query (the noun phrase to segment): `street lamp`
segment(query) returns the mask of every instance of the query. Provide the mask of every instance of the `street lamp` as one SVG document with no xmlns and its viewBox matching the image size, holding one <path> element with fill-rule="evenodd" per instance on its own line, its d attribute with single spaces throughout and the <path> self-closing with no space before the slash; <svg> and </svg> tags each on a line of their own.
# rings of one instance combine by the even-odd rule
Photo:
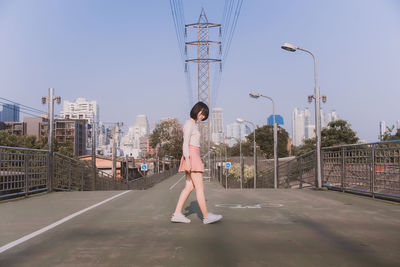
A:
<svg viewBox="0 0 400 267">
<path fill-rule="evenodd" d="M 274 188 L 277 189 L 278 185 L 278 178 L 277 176 L 278 172 L 278 168 L 277 145 L 278 141 L 277 140 L 277 127 L 275 117 L 275 104 L 274 100 L 270 97 L 269 96 L 265 96 L 261 94 L 255 92 L 251 92 L 250 94 L 249 92 L 250 97 L 256 98 L 263 97 L 268 99 L 272 102 L 273 106 L 273 128 L 274 148 Z"/>
<path fill-rule="evenodd" d="M 318 85 L 317 74 L 317 64 L 315 55 L 310 51 L 296 46 L 292 44 L 286 43 L 285 43 L 280 47 L 283 49 L 291 52 L 295 52 L 296 50 L 300 50 L 310 54 L 313 58 L 314 64 L 314 77 L 315 83 L 314 94 L 313 98 L 315 99 L 315 118 L 316 130 L 317 150 L 317 176 L 318 188 L 321 188 L 322 184 L 321 177 L 321 134 L 320 111 L 320 93 Z"/>
<path fill-rule="evenodd" d="M 255 124 L 247 120 L 242 120 L 244 119 L 237 118 L 237 122 L 240 123 L 246 122 L 252 125 L 254 129 L 253 134 L 253 144 L 254 148 L 253 152 L 254 164 L 254 189 L 256 189 L 257 171 L 257 163 L 256 146 L 256 142 L 255 131 L 256 129 Z"/>
</svg>

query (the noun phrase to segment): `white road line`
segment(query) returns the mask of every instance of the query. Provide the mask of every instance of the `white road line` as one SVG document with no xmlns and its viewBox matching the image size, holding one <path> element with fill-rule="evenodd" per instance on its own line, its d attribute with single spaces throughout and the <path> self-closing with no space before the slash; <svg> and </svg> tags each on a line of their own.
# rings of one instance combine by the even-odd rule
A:
<svg viewBox="0 0 400 267">
<path fill-rule="evenodd" d="M 54 223 L 34 232 L 23 237 L 19 239 L 0 247 L 0 253 L 2 253 L 9 249 L 22 243 L 30 239 L 51 229 L 75 217 L 105 203 L 121 196 L 131 191 L 132 190 L 129 190 L 109 198 L 96 204 L 77 212 L 66 217 Z"/>
<path fill-rule="evenodd" d="M 186 174 L 180 178 L 176 183 L 169 188 L 170 191 L 173 187 L 174 187 L 184 178 L 185 178 Z"/>
</svg>

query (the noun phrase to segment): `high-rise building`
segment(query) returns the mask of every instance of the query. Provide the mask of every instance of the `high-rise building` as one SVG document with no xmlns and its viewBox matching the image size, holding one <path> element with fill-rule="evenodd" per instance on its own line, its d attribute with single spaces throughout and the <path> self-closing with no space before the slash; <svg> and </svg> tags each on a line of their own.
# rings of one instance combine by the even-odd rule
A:
<svg viewBox="0 0 400 267">
<path fill-rule="evenodd" d="M 88 101 L 84 98 L 77 98 L 74 103 L 67 100 L 63 102 L 63 109 L 60 113 L 60 117 L 63 119 L 86 120 L 90 126 L 87 127 L 87 130 L 89 127 L 93 129 L 93 125 L 96 121 L 96 129 L 100 119 L 99 112 L 99 107 L 96 101 Z M 90 137 L 86 139 L 86 149 L 90 152 L 92 148 L 92 138 Z M 96 135 L 96 144 L 100 143 L 99 142 L 99 137 L 100 136 Z"/>
<path fill-rule="evenodd" d="M 292 133 L 293 145 L 298 146 L 302 145 L 304 141 L 305 137 L 305 111 L 301 111 L 296 107 L 293 112 L 292 117 Z"/>
<path fill-rule="evenodd" d="M 325 114 L 323 110 L 321 108 L 320 111 L 320 119 L 321 129 L 327 126 L 327 124 L 325 118 Z"/>
<path fill-rule="evenodd" d="M 305 134 L 306 138 L 304 139 L 310 139 L 315 137 L 315 125 L 309 125 L 307 126 L 306 126 L 305 130 Z"/>
<path fill-rule="evenodd" d="M 339 117 L 335 110 L 331 111 L 329 114 L 328 112 L 327 119 L 327 124 L 330 124 L 328 123 L 339 119 Z"/>
<path fill-rule="evenodd" d="M 221 108 L 213 108 L 212 111 L 212 120 L 211 125 L 212 133 L 212 140 L 215 144 L 219 144 L 223 142 L 224 138 L 223 125 L 223 109 Z"/>
<path fill-rule="evenodd" d="M 20 117 L 20 109 L 19 105 L 13 104 L 3 104 L 3 109 L 1 113 L 1 121 L 8 122 L 18 122 Z"/>
<path fill-rule="evenodd" d="M 148 141 L 149 131 L 149 124 L 146 115 L 137 115 L 135 125 L 130 126 L 127 134 L 121 140 L 121 147 L 125 155 L 132 156 L 136 158 L 143 156 L 148 149 L 148 144 L 147 146 Z"/>
<path fill-rule="evenodd" d="M 384 121 L 380 121 L 379 124 L 379 132 L 380 136 L 383 136 L 385 134 L 386 130 L 386 122 Z"/>
<path fill-rule="evenodd" d="M 304 111 L 304 124 L 305 130 L 304 135 L 304 139 L 313 138 L 309 136 L 313 134 L 309 132 L 312 127 L 314 130 L 315 126 L 311 124 L 313 123 L 312 122 L 311 113 L 309 109 L 307 107 Z"/>
<path fill-rule="evenodd" d="M 63 109 L 60 113 L 60 117 L 64 119 L 84 119 L 88 121 L 88 124 L 93 124 L 93 120 L 94 120 L 98 123 L 100 118 L 99 113 L 99 107 L 96 101 L 88 101 L 84 98 L 78 98 L 74 101 L 76 102 L 64 101 L 63 104 Z"/>
<path fill-rule="evenodd" d="M 233 138 L 228 140 L 228 145 L 231 146 L 232 146 L 237 143 L 237 140 L 235 139 L 241 140 L 245 140 L 246 136 L 251 132 L 250 128 L 245 124 L 243 123 L 239 123 L 235 122 L 227 125 L 227 129 L 226 136 L 229 137 L 233 137 Z"/>
</svg>

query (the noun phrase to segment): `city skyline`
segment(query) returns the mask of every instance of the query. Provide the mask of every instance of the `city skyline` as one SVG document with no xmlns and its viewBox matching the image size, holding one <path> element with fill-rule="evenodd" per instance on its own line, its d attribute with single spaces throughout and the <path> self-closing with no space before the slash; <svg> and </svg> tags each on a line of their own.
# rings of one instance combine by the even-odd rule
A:
<svg viewBox="0 0 400 267">
<path fill-rule="evenodd" d="M 327 96 L 327 102 L 321 106 L 325 110 L 336 109 L 343 119 L 347 120 L 360 138 L 369 141 L 377 141 L 379 135 L 378 122 L 384 119 L 388 125 L 396 125 L 400 112 L 396 101 L 400 96 L 399 83 L 400 55 L 393 53 L 400 44 L 400 3 L 396 1 L 346 1 L 322 2 L 310 0 L 290 3 L 262 1 L 244 2 L 227 60 L 224 64 L 220 88 L 211 94 L 215 99 L 215 106 L 224 108 L 224 121 L 232 122 L 238 117 L 252 121 L 258 125 L 264 125 L 272 110 L 271 104 L 264 101 L 249 99 L 248 92 L 255 90 L 272 97 L 277 104 L 277 113 L 288 119 L 295 107 L 308 108 L 314 115 L 313 104 L 307 104 L 307 96 L 313 93 L 313 69 L 311 57 L 301 52 L 289 53 L 279 48 L 285 41 L 312 50 L 317 56 L 319 81 L 322 94 Z M 102 108 L 102 120 L 107 121 L 124 121 L 126 126 L 133 124 L 136 114 L 146 114 L 151 122 L 159 121 L 163 117 L 174 117 L 183 123 L 188 117 L 192 103 L 188 102 L 188 93 L 168 1 L 158 1 L 158 8 L 154 10 L 154 4 L 147 2 L 134 3 L 118 1 L 112 4 L 105 1 L 74 2 L 68 1 L 51 1 L 23 2 L 2 0 L 0 4 L 0 33 L 7 41 L 0 44 L 2 97 L 42 110 L 47 110 L 40 102 L 41 97 L 47 94 L 47 88 L 54 87 L 56 94 L 65 99 L 75 99 L 79 94 L 88 99 L 96 99 Z M 185 13 L 184 23 L 196 21 L 203 5 L 210 21 L 221 22 L 224 1 L 211 1 L 195 2 L 183 1 Z M 137 16 L 131 16 L 131 11 L 140 9 Z M 288 121 L 285 128 L 291 134 L 291 125 Z M 62 107 L 55 105 L 57 115 Z M 76 15 L 72 20 L 71 11 Z M 163 40 L 161 47 L 158 40 Z"/>
</svg>

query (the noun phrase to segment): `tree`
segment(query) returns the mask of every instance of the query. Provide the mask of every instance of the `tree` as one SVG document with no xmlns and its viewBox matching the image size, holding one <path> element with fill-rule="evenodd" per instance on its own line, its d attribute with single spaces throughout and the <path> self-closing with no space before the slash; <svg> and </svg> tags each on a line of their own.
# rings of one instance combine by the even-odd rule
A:
<svg viewBox="0 0 400 267">
<path fill-rule="evenodd" d="M 266 155 L 267 158 L 273 158 L 273 146 L 274 142 L 273 135 L 273 125 L 265 125 L 256 129 L 256 145 L 260 147 L 262 153 Z M 288 142 L 288 134 L 286 130 L 278 126 L 277 132 L 278 136 L 278 157 L 284 157 L 288 156 L 287 146 Z M 253 156 L 254 151 L 253 144 L 253 138 L 254 132 L 252 132 L 246 137 L 246 141 L 242 141 L 242 154 L 245 156 Z M 240 156 L 240 144 L 236 143 L 230 150 L 230 156 Z"/>
<path fill-rule="evenodd" d="M 351 129 L 351 124 L 344 120 L 336 120 L 328 123 L 328 127 L 321 129 L 321 147 L 329 147 L 338 145 L 351 144 L 355 144 L 360 140 L 357 136 L 355 131 Z M 305 140 L 303 145 L 299 147 L 297 151 L 297 155 L 303 154 L 313 150 L 316 148 L 316 138 L 314 138 Z"/>
<path fill-rule="evenodd" d="M 158 156 L 163 157 L 167 155 L 172 156 L 176 159 L 180 159 L 182 155 L 183 136 L 183 132 L 181 124 L 175 119 L 170 119 L 162 122 L 156 125 L 156 127 L 150 135 L 149 138 L 149 142 L 150 146 L 156 149 Z"/>
<path fill-rule="evenodd" d="M 267 158 L 273 158 L 274 152 L 273 125 L 265 125 L 260 127 L 255 130 L 256 138 L 256 144 L 259 145 L 261 150 L 265 153 Z M 288 138 L 289 136 L 286 130 L 278 125 L 277 130 L 278 145 L 277 149 L 278 149 L 277 153 L 278 157 L 284 157 L 288 156 L 287 146 L 288 142 Z M 253 142 L 253 132 L 246 137 L 252 145 Z"/>
<path fill-rule="evenodd" d="M 42 149 L 47 150 L 48 148 L 47 137 L 44 137 L 39 140 L 37 140 L 36 136 L 30 135 L 32 136 L 22 136 L 9 133 L 1 129 L 0 134 L 0 146 L 16 147 L 25 148 L 38 149 Z M 73 157 L 73 142 L 69 141 L 58 143 L 60 142 L 54 141 L 54 151 L 67 156 Z"/>
<path fill-rule="evenodd" d="M 379 136 L 379 137 L 381 141 L 385 141 L 400 140 L 400 128 L 398 129 L 397 130 L 395 134 L 393 134 L 395 127 L 393 124 L 392 127 L 385 127 L 387 128 L 385 133 L 384 134 Z"/>
</svg>

